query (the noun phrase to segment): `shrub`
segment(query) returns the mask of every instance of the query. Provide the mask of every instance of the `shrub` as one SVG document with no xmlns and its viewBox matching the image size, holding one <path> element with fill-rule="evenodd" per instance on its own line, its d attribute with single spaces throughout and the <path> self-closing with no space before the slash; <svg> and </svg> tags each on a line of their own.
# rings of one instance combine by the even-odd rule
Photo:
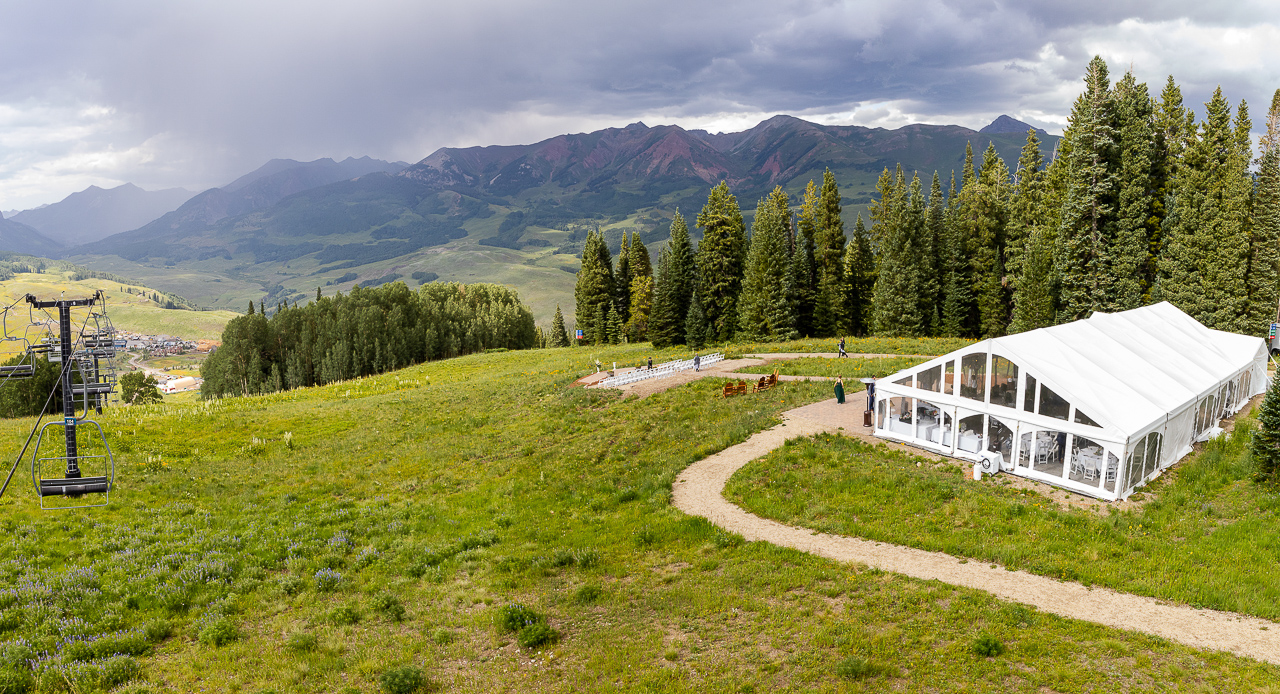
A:
<svg viewBox="0 0 1280 694">
<path fill-rule="evenodd" d="M 7 694 L 17 694 L 29 691 L 34 684 L 30 675 L 28 672 L 7 667 L 0 670 L 0 693 Z"/>
<path fill-rule="evenodd" d="M 200 643 L 219 647 L 235 640 L 240 636 L 237 628 L 230 618 L 224 615 L 215 618 L 206 623 L 204 627 L 199 630 L 198 639 Z"/>
<path fill-rule="evenodd" d="M 18 608 L 0 611 L 0 633 L 16 629 L 22 625 L 24 617 L 22 610 Z"/>
<path fill-rule="evenodd" d="M 533 624 L 542 622 L 543 618 L 531 609 L 519 603 L 511 603 L 500 609 L 495 619 L 500 628 L 508 632 L 515 632 Z"/>
<path fill-rule="evenodd" d="M 995 657 L 1001 655 L 1005 650 L 1004 644 L 997 638 L 987 633 L 983 633 L 976 637 L 971 647 L 973 652 L 977 655 L 983 657 Z"/>
<path fill-rule="evenodd" d="M 525 648 L 535 648 L 556 641 L 558 637 L 557 633 L 546 624 L 541 622 L 537 622 L 529 625 L 521 629 L 517 634 L 517 642 L 520 647 Z"/>
<path fill-rule="evenodd" d="M 872 661 L 856 656 L 851 656 L 837 665 L 836 671 L 837 675 L 845 679 L 854 680 L 868 679 L 878 677 L 887 673 L 887 668 Z"/>
<path fill-rule="evenodd" d="M 292 596 L 299 594 L 305 589 L 306 583 L 301 577 L 287 575 L 280 578 L 278 582 L 278 586 L 283 593 L 287 595 Z"/>
<path fill-rule="evenodd" d="M 396 622 L 400 622 L 404 620 L 406 616 L 406 610 L 403 602 L 396 597 L 385 592 L 374 597 L 371 602 L 371 606 L 374 612 L 378 613 L 391 620 Z"/>
<path fill-rule="evenodd" d="M 332 624 L 340 626 L 350 625 L 359 622 L 360 618 L 359 612 L 352 605 L 342 605 L 335 608 L 329 615 L 329 620 Z"/>
<path fill-rule="evenodd" d="M 454 635 L 452 631 L 444 628 L 437 628 L 432 635 L 432 640 L 439 645 L 446 645 L 454 641 Z"/>
<path fill-rule="evenodd" d="M 284 644 L 287 649 L 295 652 L 306 653 L 314 651 L 318 646 L 318 638 L 313 634 L 305 632 L 295 632 L 288 635 L 285 639 Z"/>
<path fill-rule="evenodd" d="M 323 592 L 327 592 L 336 590 L 342 582 L 342 574 L 330 568 L 326 567 L 319 570 L 315 573 L 314 578 L 317 590 Z"/>
<path fill-rule="evenodd" d="M 423 688 L 426 683 L 425 678 L 419 668 L 409 665 L 388 670 L 380 676 L 380 682 L 384 690 L 390 694 L 409 694 Z"/>
<path fill-rule="evenodd" d="M 582 585 L 574 594 L 574 602 L 581 605 L 590 604 L 598 601 L 604 592 L 597 586 L 593 585 Z"/>
</svg>

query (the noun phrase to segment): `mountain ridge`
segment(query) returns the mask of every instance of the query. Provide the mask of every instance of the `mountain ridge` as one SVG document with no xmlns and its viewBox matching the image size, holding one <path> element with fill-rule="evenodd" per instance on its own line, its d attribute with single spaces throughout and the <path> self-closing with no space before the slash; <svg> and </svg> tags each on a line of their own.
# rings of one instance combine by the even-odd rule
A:
<svg viewBox="0 0 1280 694">
<path fill-rule="evenodd" d="M 181 188 L 147 191 L 131 183 L 126 183 L 119 186 L 105 189 L 95 185 L 67 196 L 59 202 L 20 212 L 11 218 L 35 229 L 47 238 L 67 247 L 93 242 L 120 232 L 137 228 L 178 207 L 196 194 Z"/>
</svg>

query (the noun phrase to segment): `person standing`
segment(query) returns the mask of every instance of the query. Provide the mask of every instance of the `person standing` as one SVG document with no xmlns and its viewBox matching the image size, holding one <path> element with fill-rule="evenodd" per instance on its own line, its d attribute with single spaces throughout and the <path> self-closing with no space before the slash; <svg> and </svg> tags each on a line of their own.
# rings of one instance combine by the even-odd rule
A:
<svg viewBox="0 0 1280 694">
<path fill-rule="evenodd" d="M 848 355 L 846 351 L 846 340 L 843 336 L 838 344 L 839 353 L 838 358 L 848 358 Z"/>
<path fill-rule="evenodd" d="M 651 354 L 648 358 L 647 363 L 647 368 L 648 370 L 652 370 L 653 366 L 653 362 Z"/>
<path fill-rule="evenodd" d="M 834 388 L 837 403 L 841 405 L 845 403 L 845 395 L 842 378 L 838 375 Z"/>
<path fill-rule="evenodd" d="M 875 408 L 876 390 L 876 381 L 874 375 L 866 385 L 867 391 L 868 410 L 874 412 Z"/>
<path fill-rule="evenodd" d="M 693 361 L 694 362 L 695 372 L 698 372 L 700 369 L 700 355 L 696 354 Z"/>
</svg>

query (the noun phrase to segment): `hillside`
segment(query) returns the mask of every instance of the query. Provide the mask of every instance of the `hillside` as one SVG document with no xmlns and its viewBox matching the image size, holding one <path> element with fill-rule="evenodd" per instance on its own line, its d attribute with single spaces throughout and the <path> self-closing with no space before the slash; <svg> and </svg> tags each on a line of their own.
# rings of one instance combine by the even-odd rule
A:
<svg viewBox="0 0 1280 694">
<path fill-rule="evenodd" d="M 0 216 L 0 252 L 7 252 L 47 256 L 57 255 L 61 251 L 61 247 L 54 241 L 44 236 L 34 229 L 22 223 Z"/>
<path fill-rule="evenodd" d="M 571 311 L 573 275 L 585 230 L 599 225 L 614 244 L 624 231 L 638 232 L 651 247 L 665 239 L 671 216 L 677 208 L 696 215 L 710 186 L 727 179 L 748 216 L 756 199 L 778 184 L 797 196 L 807 182 L 831 167 L 840 184 L 849 221 L 869 204 L 879 172 L 900 162 L 907 170 L 948 175 L 962 166 L 966 142 L 980 151 L 990 140 L 1010 163 L 1015 160 L 1026 134 L 982 134 L 957 126 L 914 125 L 894 130 L 848 126 L 824 126 L 781 115 L 741 133 L 715 134 L 640 123 L 583 134 L 564 135 L 531 145 L 441 149 L 399 173 L 375 172 L 286 195 L 289 186 L 271 186 L 272 195 L 248 195 L 289 172 L 270 172 L 237 190 L 217 189 L 198 195 L 180 209 L 148 225 L 68 252 L 79 263 L 147 280 L 209 305 L 235 308 L 252 298 L 304 300 L 319 286 L 345 290 L 357 283 L 428 272 L 448 281 L 511 283 L 531 305 L 540 323 L 548 323 L 557 303 Z"/>
<path fill-rule="evenodd" d="M 60 202 L 21 212 L 13 216 L 13 220 L 29 225 L 65 248 L 99 240 L 111 235 L 137 228 L 175 209 L 193 196 L 192 192 L 181 188 L 153 191 L 148 191 L 127 183 L 114 188 L 104 189 L 94 186 L 68 196 Z"/>
<path fill-rule="evenodd" d="M 80 277 L 75 269 L 57 261 L 43 261 L 47 264 L 41 272 L 19 272 L 9 279 L 0 280 L 0 305 L 6 306 L 30 293 L 42 298 L 57 297 L 64 293 L 68 296 L 88 296 L 100 289 L 104 291 L 107 301 L 107 314 L 118 329 L 147 334 L 167 334 L 190 339 L 220 340 L 223 327 L 238 314 L 227 310 L 197 311 L 165 307 L 150 297 L 157 291 L 148 286 L 92 277 Z"/>
<path fill-rule="evenodd" d="M 39 677 L 44 692 L 95 681 L 139 692 L 380 692 L 387 672 L 407 666 L 418 668 L 436 692 L 729 691 L 1127 691 L 1174 680 L 1219 691 L 1260 691 L 1274 682 L 1275 665 L 1058 617 L 981 592 L 845 564 L 731 534 L 671 506 L 672 479 L 687 466 L 776 424 L 783 411 L 830 397 L 827 384 L 785 382 L 765 395 L 721 398 L 720 383 L 703 381 L 641 399 L 569 386 L 590 371 L 589 357 L 634 364 L 648 347 L 632 346 L 591 353 L 577 349 L 522 351 L 435 362 L 375 377 L 269 396 L 108 410 L 99 418 L 119 459 L 112 507 L 68 515 L 41 512 L 29 486 L 12 486 L 0 509 L 14 530 L 0 537 L 10 658 L 0 663 L 0 677 Z M 1141 556 L 1149 586 L 1167 583 L 1138 524 L 1148 519 L 1140 509 L 1099 517 L 1034 492 L 963 480 L 953 467 L 917 466 L 918 457 L 871 448 L 834 460 L 824 450 L 845 440 L 834 435 L 780 452 L 819 450 L 822 471 L 851 463 L 881 466 L 904 488 L 921 490 L 912 507 L 887 512 L 928 514 L 930 532 L 1007 528 L 1007 541 L 1021 541 L 1025 519 L 1110 538 L 1112 550 Z M 1234 533 L 1203 511 L 1204 520 L 1193 540 L 1234 534 L 1245 543 L 1261 535 Z M 0 421 L 0 440 L 20 448 L 33 420 Z M 998 494 L 1010 510 L 996 517 L 957 499 Z M 809 519 L 845 518 L 837 508 L 815 498 Z M 1205 587 L 1206 604 L 1242 591 L 1234 584 Z M 1005 652 L 989 658 L 973 648 L 982 638 L 997 640 Z M 1254 523 L 1272 523 L 1274 514 L 1249 509 Z M 517 636 L 527 619 L 547 628 Z M 1090 559 L 1055 543 L 1076 564 Z M 1035 569 L 1059 575 L 1067 568 L 1048 563 Z M 797 452 L 787 464 L 801 467 L 810 457 Z M 550 643 L 521 646 L 540 632 Z M 778 482 L 794 471 L 774 468 Z M 785 497 L 809 493 L 793 485 Z"/>
</svg>

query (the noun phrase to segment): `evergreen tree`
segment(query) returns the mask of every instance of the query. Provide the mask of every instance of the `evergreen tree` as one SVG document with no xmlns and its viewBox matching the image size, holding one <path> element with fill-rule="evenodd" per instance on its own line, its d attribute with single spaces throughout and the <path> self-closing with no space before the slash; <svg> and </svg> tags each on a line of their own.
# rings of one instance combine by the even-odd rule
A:
<svg viewBox="0 0 1280 694">
<path fill-rule="evenodd" d="M 927 304 L 923 308 L 923 318 L 928 324 L 927 335 L 937 335 L 941 332 L 945 281 L 942 254 L 944 250 L 946 238 L 946 202 L 942 189 L 938 173 L 935 169 L 932 179 L 926 212 L 924 236 L 929 248 L 929 256 L 923 268 L 925 287 L 928 293 Z"/>
<path fill-rule="evenodd" d="M 563 316 L 560 306 L 557 304 L 552 326 L 551 333 L 549 337 L 549 346 L 558 348 L 569 346 L 569 338 L 567 333 Z"/>
<path fill-rule="evenodd" d="M 1280 300 L 1280 90 L 1276 90 L 1266 120 L 1266 133 L 1260 143 L 1261 155 L 1258 161 L 1258 181 L 1253 205 L 1250 267 L 1249 276 L 1250 300 L 1248 334 L 1263 335 L 1277 316 L 1277 304 Z"/>
<path fill-rule="evenodd" d="M 996 152 L 994 145 L 990 144 L 984 153 L 982 168 L 975 181 L 960 191 L 963 230 L 969 255 L 975 301 L 978 312 L 978 329 L 981 337 L 994 337 L 1003 334 L 1009 324 L 1009 305 L 1003 263 L 1004 235 L 1008 214 L 1009 177 L 1007 168 Z"/>
<path fill-rule="evenodd" d="M 647 275 L 637 275 L 632 279 L 631 292 L 631 317 L 625 327 L 625 332 L 629 340 L 635 342 L 641 342 L 649 338 L 648 333 L 654 298 L 654 277 Z"/>
<path fill-rule="evenodd" d="M 1111 310 L 1121 311 L 1139 307 L 1149 301 L 1154 268 L 1149 259 L 1152 240 L 1158 237 L 1158 221 L 1155 215 L 1156 183 L 1153 179 L 1153 165 L 1156 154 L 1154 107 L 1145 84 L 1137 82 L 1130 71 L 1114 86 L 1115 130 L 1119 140 L 1119 166 L 1117 212 L 1112 260 L 1113 284 L 1110 305 Z"/>
<path fill-rule="evenodd" d="M 611 257 L 602 233 L 597 230 L 588 232 L 582 255 L 582 259 L 575 286 L 575 312 L 579 329 L 584 330 L 584 339 L 593 344 L 601 344 L 605 339 L 607 311 L 613 304 L 615 293 Z"/>
<path fill-rule="evenodd" d="M 247 315 L 251 316 L 255 314 L 255 307 L 252 301 L 249 301 Z"/>
<path fill-rule="evenodd" d="M 1013 193 L 1010 202 L 1008 223 L 1006 229 L 1005 270 L 1010 278 L 1010 284 L 1016 293 L 1018 282 L 1023 272 L 1023 252 L 1027 249 L 1029 237 L 1034 229 L 1043 227 L 1045 173 L 1043 169 L 1043 157 L 1036 132 L 1033 128 L 1028 130 L 1027 139 L 1018 160 Z"/>
<path fill-rule="evenodd" d="M 752 234 L 739 305 L 739 333 L 751 339 L 783 340 L 792 338 L 794 332 L 794 321 L 790 309 L 787 284 L 789 260 L 788 247 L 789 206 L 787 196 L 779 186 L 768 197 L 759 202 L 752 227 Z"/>
<path fill-rule="evenodd" d="M 828 169 L 824 171 L 823 181 L 813 214 L 815 229 L 815 259 L 817 282 L 814 310 L 814 331 L 817 336 L 835 336 L 847 327 L 845 312 L 845 283 L 843 275 L 843 259 L 846 241 L 841 213 L 840 195 L 834 174 Z"/>
<path fill-rule="evenodd" d="M 1066 322 L 1087 317 L 1094 311 L 1109 308 L 1114 290 L 1111 241 L 1114 235 L 1117 177 L 1113 162 L 1116 147 L 1113 120 L 1113 102 L 1106 63 L 1096 55 L 1087 68 L 1085 79 L 1086 89 L 1076 102 L 1069 120 L 1068 130 L 1072 131 L 1072 149 L 1067 163 L 1066 198 L 1063 208 L 1059 242 L 1058 269 L 1061 283 L 1059 322 Z"/>
<path fill-rule="evenodd" d="M 943 229 L 944 237 L 943 248 L 939 255 L 942 261 L 942 324 L 938 334 L 950 337 L 967 337 L 976 334 L 976 329 L 971 327 L 970 316 L 974 314 L 967 246 L 962 229 L 962 217 L 954 172 L 949 187 L 948 204 L 945 212 Z M 971 170 L 971 160 L 966 167 Z"/>
<path fill-rule="evenodd" d="M 597 346 L 610 343 L 608 328 L 608 314 L 615 311 L 612 302 L 598 304 L 595 308 L 595 314 L 592 322 L 593 328 L 593 332 L 590 338 L 591 343 Z"/>
<path fill-rule="evenodd" d="M 653 277 L 653 269 L 649 253 L 647 248 L 641 240 L 639 233 L 633 233 L 631 239 L 631 243 L 629 251 L 629 260 L 631 272 L 633 277 Z"/>
<path fill-rule="evenodd" d="M 650 316 L 648 336 L 655 348 L 664 348 L 677 344 L 677 332 L 682 343 L 684 336 L 684 327 L 683 320 L 679 320 L 672 304 L 672 282 L 670 278 L 670 254 L 667 247 L 659 250 L 657 269 L 655 273 L 654 284 L 653 304 Z"/>
<path fill-rule="evenodd" d="M 1022 254 L 1021 270 L 1014 293 L 1012 321 L 1009 332 L 1017 333 L 1054 325 L 1055 315 L 1053 277 L 1053 231 L 1042 225 L 1033 225 L 1030 234 L 1024 242 L 1024 250 Z"/>
<path fill-rule="evenodd" d="M 702 349 L 707 343 L 707 339 L 712 330 L 707 321 L 700 297 L 699 290 L 695 290 L 690 306 L 685 326 L 686 333 L 685 337 L 686 343 L 691 349 Z"/>
<path fill-rule="evenodd" d="M 663 347 L 685 343 L 685 323 L 697 279 L 697 269 L 686 223 L 681 214 L 677 210 L 671 225 L 670 240 L 665 248 L 659 253 L 659 271 L 655 274 L 654 289 L 654 307 L 650 322 L 650 337 L 655 346 Z M 665 272 L 663 264 L 664 256 L 666 261 Z"/>
<path fill-rule="evenodd" d="M 857 336 L 866 336 L 872 332 L 872 318 L 873 294 L 876 278 L 875 260 L 872 255 L 870 237 L 865 226 L 860 212 L 856 219 L 853 236 L 846 247 L 843 263 L 843 273 L 846 284 L 846 313 L 848 317 L 847 333 Z"/>
<path fill-rule="evenodd" d="M 630 320 L 630 290 L 633 277 L 633 270 L 630 258 L 630 245 L 628 233 L 624 231 L 617 261 L 617 265 L 615 273 L 615 293 L 614 302 L 623 324 Z"/>
<path fill-rule="evenodd" d="M 817 294 L 817 276 L 815 234 L 815 217 L 818 204 L 818 192 L 815 183 L 810 179 L 803 194 L 801 210 L 797 220 L 795 241 L 788 273 L 788 280 L 791 287 L 792 303 L 792 312 L 795 317 L 795 327 L 797 334 L 806 337 L 816 334 L 814 330 L 814 311 Z"/>
<path fill-rule="evenodd" d="M 703 237 L 698 246 L 696 260 L 697 289 L 709 334 L 716 340 L 731 339 L 736 329 L 737 305 L 741 289 L 747 250 L 745 224 L 735 196 L 729 190 L 727 183 L 722 182 L 711 190 L 707 202 L 697 217 L 697 225 L 704 230 Z"/>
<path fill-rule="evenodd" d="M 623 325 L 620 314 L 616 306 L 611 306 L 609 310 L 606 322 L 607 326 L 606 333 L 607 340 L 609 344 L 620 344 L 623 340 Z"/>
<path fill-rule="evenodd" d="M 899 166 L 897 176 L 890 176 L 885 169 L 878 183 L 879 201 L 872 205 L 872 217 L 880 251 L 874 295 L 873 317 L 876 334 L 893 337 L 919 336 L 925 319 L 921 312 L 918 290 L 921 279 L 919 275 L 918 220 L 913 219 L 913 207 L 924 208 L 919 202 L 919 178 L 915 178 L 913 188 L 917 201 L 913 202 Z"/>
<path fill-rule="evenodd" d="M 1268 388 L 1258 417 L 1260 428 L 1253 433 L 1250 445 L 1250 455 L 1256 467 L 1255 478 L 1258 482 L 1274 484 L 1280 480 L 1280 379 L 1272 378 Z M 1268 151 L 1274 151 L 1274 147 L 1270 147 Z"/>
</svg>

